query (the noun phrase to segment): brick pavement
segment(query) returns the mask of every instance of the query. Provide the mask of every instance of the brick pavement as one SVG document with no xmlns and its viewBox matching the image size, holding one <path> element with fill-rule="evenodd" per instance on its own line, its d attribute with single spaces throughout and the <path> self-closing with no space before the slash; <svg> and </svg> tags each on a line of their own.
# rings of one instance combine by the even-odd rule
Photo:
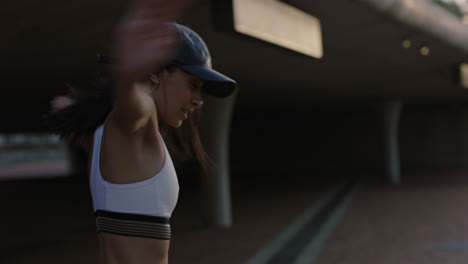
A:
<svg viewBox="0 0 468 264">
<path fill-rule="evenodd" d="M 326 248 L 322 253 L 316 264 L 367 264 L 433 264 L 457 264 L 468 263 L 468 169 L 452 169 L 404 173 L 401 186 L 391 186 L 368 180 L 354 198 L 352 204 L 332 236 Z"/>
<path fill-rule="evenodd" d="M 350 207 L 318 260 L 317 264 L 366 263 L 378 264 L 397 263 L 446 263 L 455 264 L 468 262 L 468 183 L 468 169 L 404 173 L 402 186 L 390 186 L 377 181 L 367 181 L 356 194 Z M 66 178 L 11 182 L 0 182 L 0 204 L 3 212 L 0 224 L 0 263 L 11 264 L 36 263 L 96 263 L 97 247 L 92 211 L 87 186 L 81 182 Z M 269 186 L 244 188 L 242 184 L 234 187 L 233 196 L 234 224 L 232 228 L 202 228 L 196 196 L 196 192 L 183 192 L 173 218 L 173 238 L 170 254 L 171 264 L 200 263 L 208 264 L 221 263 L 226 264 L 243 263 L 281 232 L 319 198 L 326 189 L 325 185 L 313 186 L 313 182 L 296 182 L 287 188 L 278 184 Z"/>
<path fill-rule="evenodd" d="M 96 263 L 97 249 L 97 242 L 88 188 L 83 182 L 68 178 L 54 178 L 56 179 L 7 182 L 0 182 L 0 205 L 5 213 L 0 221 L 0 232 L 2 236 L 0 243 L 0 264 L 46 263 L 50 264 L 61 263 Z M 221 263 L 226 264 L 243 263 L 285 228 L 320 196 L 319 188 L 302 188 L 295 190 L 265 185 L 260 193 L 254 185 L 249 188 L 234 188 L 233 197 L 233 207 L 234 225 L 230 228 L 213 228 L 207 229 L 202 227 L 198 208 L 196 192 L 182 192 L 178 205 L 172 219 L 173 237 L 171 243 L 170 264 L 200 263 L 207 264 Z"/>
</svg>

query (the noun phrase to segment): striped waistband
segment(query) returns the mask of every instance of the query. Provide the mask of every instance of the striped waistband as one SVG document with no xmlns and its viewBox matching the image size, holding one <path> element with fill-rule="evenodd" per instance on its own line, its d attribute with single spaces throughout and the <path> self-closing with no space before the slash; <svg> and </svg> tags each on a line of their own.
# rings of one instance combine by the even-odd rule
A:
<svg viewBox="0 0 468 264">
<path fill-rule="evenodd" d="M 141 237 L 165 240 L 170 240 L 171 236 L 171 230 L 169 222 L 169 218 L 151 216 L 134 214 L 119 213 L 101 210 L 97 210 L 95 213 L 96 219 L 97 232 L 104 232 L 119 235 Z"/>
</svg>

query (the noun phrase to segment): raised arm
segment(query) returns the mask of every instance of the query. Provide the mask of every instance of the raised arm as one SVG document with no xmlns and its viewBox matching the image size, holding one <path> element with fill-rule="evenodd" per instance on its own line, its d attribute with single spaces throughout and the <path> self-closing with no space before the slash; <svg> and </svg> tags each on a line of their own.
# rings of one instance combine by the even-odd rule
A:
<svg viewBox="0 0 468 264">
<path fill-rule="evenodd" d="M 175 28 L 168 23 L 180 17 L 190 4 L 191 0 L 134 0 L 131 4 L 127 13 L 117 26 L 114 35 L 112 46 L 112 54 L 118 58 L 118 63 L 113 66 L 112 73 L 115 81 L 113 110 L 110 116 L 117 125 L 126 132 L 134 132 L 146 125 L 150 117 L 155 111 L 155 105 L 149 93 L 152 84 L 145 81 L 147 73 L 160 72 L 170 61 L 178 41 L 178 37 Z"/>
</svg>

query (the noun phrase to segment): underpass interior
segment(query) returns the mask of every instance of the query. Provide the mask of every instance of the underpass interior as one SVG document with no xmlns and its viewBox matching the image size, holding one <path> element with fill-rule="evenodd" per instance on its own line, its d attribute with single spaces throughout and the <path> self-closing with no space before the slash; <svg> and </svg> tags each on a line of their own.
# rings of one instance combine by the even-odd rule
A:
<svg viewBox="0 0 468 264">
<path fill-rule="evenodd" d="M 437 38 L 396 21 L 358 0 L 310 1 L 284 1 L 320 18 L 322 22 L 325 54 L 323 59 L 310 58 L 261 41 L 231 32 L 218 31 L 213 23 L 211 1 L 202 0 L 184 20 L 204 36 L 211 48 L 216 68 L 239 81 L 239 91 L 235 103 L 229 137 L 229 164 L 233 225 L 229 228 L 214 228 L 205 226 L 200 199 L 200 177 L 195 172 L 198 166 L 189 162 L 178 168 L 181 193 L 173 219 L 174 238 L 171 247 L 171 263 L 250 263 L 291 227 L 316 209 L 325 221 L 303 221 L 311 240 L 333 220 L 326 220 L 332 213 L 317 207 L 340 185 L 357 180 L 357 190 L 328 240 L 315 247 L 323 250 L 316 262 L 321 264 L 352 263 L 466 263 L 468 249 L 467 216 L 462 212 L 466 201 L 468 152 L 468 91 L 460 86 L 458 63 L 466 60 L 467 54 Z M 4 6 L 10 11 L 3 19 L 29 15 L 38 22 L 34 24 L 25 19 L 8 30 L 9 41 L 1 43 L 3 90 L 0 100 L 0 132 L 4 135 L 19 133 L 44 133 L 42 117 L 48 111 L 50 99 L 67 91 L 67 84 L 84 85 L 106 69 L 95 63 L 95 53 L 105 51 L 111 27 L 123 9 L 124 3 L 81 1 L 67 7 L 56 1 L 43 17 L 32 16 L 33 10 L 44 7 L 38 2 L 28 1 L 20 5 L 9 3 Z M 0 183 L 0 201 L 5 213 L 0 221 L 0 263 L 96 263 L 97 239 L 84 163 L 79 153 L 73 152 L 75 156 L 72 173 L 16 178 L 12 175 Z M 393 186 L 387 176 L 383 104 L 393 101 L 402 102 L 397 131 L 401 183 Z M 290 243 L 266 254 L 287 259 L 289 249 L 306 254 L 308 242 L 291 234 Z M 411 50 L 401 48 L 401 40 L 408 37 L 416 44 Z M 421 56 L 417 48 L 421 43 L 431 47 L 430 56 Z M 76 9 L 88 13 L 88 19 L 74 15 Z M 31 36 L 29 43 L 22 40 L 29 32 Z M 64 169 L 53 164 L 50 170 Z M 271 258 L 261 263 L 277 263 Z M 45 168 L 33 167 L 36 172 Z"/>
<path fill-rule="evenodd" d="M 402 112 L 400 130 L 402 177 L 402 183 L 400 187 L 390 185 L 385 175 L 381 117 L 375 104 L 356 107 L 312 107 L 295 111 L 273 111 L 237 112 L 233 118 L 231 134 L 231 183 L 233 214 L 233 226 L 229 228 L 208 228 L 204 225 L 200 202 L 199 180 L 193 172 L 194 166 L 189 164 L 179 170 L 181 193 L 178 206 L 173 218 L 174 237 L 171 254 L 172 263 L 218 263 L 220 258 L 227 259 L 222 263 L 244 263 L 275 238 L 335 186 L 357 177 L 371 193 L 361 191 L 354 206 L 358 206 L 360 214 L 355 213 L 355 209 L 350 210 L 352 222 L 340 228 L 340 237 L 332 239 L 321 263 L 334 263 L 338 251 L 351 256 L 357 253 L 337 246 L 349 243 L 346 234 L 353 233 L 345 228 L 365 228 L 359 225 L 367 222 L 362 218 L 380 202 L 391 211 L 385 213 L 399 215 L 399 211 L 391 207 L 402 202 L 395 200 L 413 197 L 438 203 L 444 192 L 458 192 L 462 195 L 467 156 L 462 146 L 467 135 L 463 131 L 466 118 L 464 106 L 441 105 L 436 108 L 424 106 L 406 106 Z M 2 233 L 6 235 L 2 242 L 2 263 L 93 263 L 97 253 L 94 221 L 86 175 L 79 174 L 66 177 L 50 177 L 42 179 L 3 180 L 1 185 L 2 205 L 9 213 L 2 218 Z M 386 222 L 379 222 L 368 234 L 362 245 L 377 238 Z M 401 218 L 412 211 L 410 207 L 401 212 Z M 433 242 L 442 247 L 450 239 Z M 394 191 L 403 195 L 400 199 Z M 395 202 L 385 206 L 385 202 Z"/>
</svg>

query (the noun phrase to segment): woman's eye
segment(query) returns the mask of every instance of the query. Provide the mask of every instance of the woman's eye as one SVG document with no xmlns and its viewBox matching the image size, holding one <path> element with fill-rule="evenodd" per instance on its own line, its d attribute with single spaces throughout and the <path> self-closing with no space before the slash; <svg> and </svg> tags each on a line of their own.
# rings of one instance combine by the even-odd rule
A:
<svg viewBox="0 0 468 264">
<path fill-rule="evenodd" d="M 198 90 L 199 88 L 197 84 L 196 83 L 192 83 L 192 87 L 194 90 Z"/>
</svg>

